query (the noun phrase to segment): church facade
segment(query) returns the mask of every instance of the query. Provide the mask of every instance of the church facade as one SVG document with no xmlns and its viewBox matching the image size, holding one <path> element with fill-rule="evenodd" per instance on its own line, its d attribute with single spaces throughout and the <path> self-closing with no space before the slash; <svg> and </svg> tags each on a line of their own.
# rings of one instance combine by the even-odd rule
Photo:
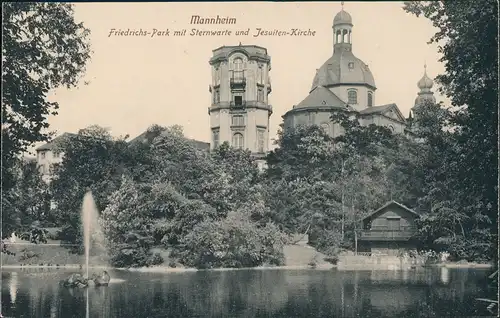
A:
<svg viewBox="0 0 500 318">
<path fill-rule="evenodd" d="M 333 45 L 333 52 L 331 57 L 317 70 L 308 96 L 283 115 L 284 125 L 284 130 L 306 125 L 315 125 L 321 127 L 330 137 L 336 137 L 343 134 L 343 127 L 333 123 L 330 118 L 332 112 L 340 110 L 358 115 L 361 125 L 365 126 L 374 124 L 387 127 L 395 133 L 409 133 L 409 123 L 396 104 L 376 105 L 376 94 L 377 88 L 374 77 L 367 64 L 355 56 L 352 49 L 353 24 L 351 15 L 342 9 L 334 18 L 332 27 Z M 420 90 L 413 109 L 426 100 L 436 101 L 431 90 L 433 82 L 424 72 L 424 77 L 417 83 Z"/>
</svg>

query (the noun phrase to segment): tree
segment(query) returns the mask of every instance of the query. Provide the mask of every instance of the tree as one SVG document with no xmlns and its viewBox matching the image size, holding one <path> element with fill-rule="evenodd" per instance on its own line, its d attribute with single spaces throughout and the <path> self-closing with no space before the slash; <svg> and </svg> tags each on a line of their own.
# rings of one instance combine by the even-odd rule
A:
<svg viewBox="0 0 500 318">
<path fill-rule="evenodd" d="M 108 196 L 120 186 L 122 174 L 126 173 L 126 169 L 131 163 L 126 161 L 128 145 L 124 138 L 114 139 L 107 130 L 97 126 L 91 126 L 79 131 L 78 135 L 70 135 L 57 145 L 59 151 L 64 153 L 63 162 L 54 168 L 55 177 L 51 184 L 51 192 L 57 205 L 56 218 L 60 224 L 67 226 L 68 233 L 72 233 L 66 239 L 75 243 L 80 237 L 79 233 L 80 225 L 80 211 L 84 194 L 89 190 L 93 192 L 98 211 L 103 211 L 109 202 Z"/>
<path fill-rule="evenodd" d="M 50 136 L 45 130 L 48 126 L 46 119 L 48 115 L 57 115 L 58 103 L 47 101 L 47 95 L 51 90 L 60 86 L 75 87 L 84 71 L 86 64 L 90 57 L 89 30 L 84 27 L 82 23 L 75 22 L 72 4 L 59 3 L 10 2 L 2 4 L 2 20 L 3 24 L 2 45 L 2 166 L 11 162 L 13 156 L 26 150 L 28 146 L 40 141 L 47 141 Z"/>
<path fill-rule="evenodd" d="M 262 265 L 282 265 L 284 260 L 283 247 L 285 240 L 282 234 L 274 224 L 270 223 L 260 227 L 248 218 L 248 214 L 243 211 L 229 212 L 227 217 L 220 221 L 205 221 L 195 226 L 192 231 L 182 239 L 183 249 L 180 254 L 181 260 L 185 265 L 200 268 L 229 267 L 229 268 L 252 267 Z"/>
<path fill-rule="evenodd" d="M 2 228 L 4 237 L 9 235 L 15 231 L 19 233 L 25 231 L 35 222 L 43 221 L 48 221 L 48 215 L 50 199 L 47 184 L 42 180 L 37 168 L 36 162 L 28 161 L 18 160 L 12 168 L 14 171 L 10 174 L 15 177 L 14 187 L 2 191 L 2 205 L 3 211 Z"/>
<path fill-rule="evenodd" d="M 448 97 L 457 110 L 453 112 L 450 120 L 454 127 L 453 142 L 456 146 L 456 158 L 447 178 L 453 180 L 455 203 L 452 208 L 467 216 L 467 228 L 465 232 L 477 237 L 473 240 L 487 244 L 486 240 L 497 241 L 498 231 L 497 209 L 498 189 L 497 181 L 498 171 L 498 121 L 498 69 L 491 65 L 498 65 L 498 2 L 491 0 L 481 0 L 472 2 L 453 1 L 407 2 L 404 8 L 407 12 L 428 18 L 438 30 L 429 42 L 439 44 L 439 51 L 442 55 L 441 60 L 445 66 L 445 73 L 438 76 L 437 81 L 441 86 L 439 90 Z M 497 244 L 491 244 L 489 253 L 495 257 L 497 256 Z"/>
<path fill-rule="evenodd" d="M 250 151 L 230 147 L 228 143 L 226 141 L 211 153 L 211 157 L 216 173 L 220 175 L 225 176 L 230 179 L 230 188 L 223 193 L 224 197 L 217 196 L 212 199 L 214 203 L 220 200 L 227 200 L 228 204 L 226 211 L 238 209 L 241 205 L 246 203 L 259 196 L 259 191 L 263 189 L 257 189 L 256 186 L 260 182 L 259 171 L 256 163 L 252 157 Z"/>
<path fill-rule="evenodd" d="M 286 232 L 293 233 L 308 231 L 310 240 L 317 248 L 326 253 L 333 254 L 342 243 L 351 244 L 352 236 L 345 234 L 353 231 L 356 223 L 367 213 L 386 201 L 389 194 L 386 178 L 387 165 L 382 156 L 382 149 L 395 149 L 395 139 L 387 128 L 374 126 L 361 126 L 356 118 L 350 118 L 343 112 L 332 114 L 332 120 L 342 125 L 345 131 L 343 135 L 332 139 L 317 126 L 301 127 L 280 134 L 278 141 L 279 147 L 268 155 L 268 169 L 266 174 L 267 192 L 267 203 L 271 210 L 272 219 Z"/>
<path fill-rule="evenodd" d="M 330 173 L 328 169 L 324 169 L 329 162 L 330 157 L 333 145 L 329 142 L 331 139 L 319 126 L 308 126 L 304 127 L 300 126 L 294 129 L 287 129 L 286 132 L 282 130 L 278 132 L 278 138 L 276 142 L 278 146 L 275 150 L 271 151 L 266 158 L 268 167 L 266 171 L 266 178 L 275 179 L 282 179 L 288 181 L 293 181 L 298 178 L 303 179 L 314 178 L 318 174 Z"/>
</svg>

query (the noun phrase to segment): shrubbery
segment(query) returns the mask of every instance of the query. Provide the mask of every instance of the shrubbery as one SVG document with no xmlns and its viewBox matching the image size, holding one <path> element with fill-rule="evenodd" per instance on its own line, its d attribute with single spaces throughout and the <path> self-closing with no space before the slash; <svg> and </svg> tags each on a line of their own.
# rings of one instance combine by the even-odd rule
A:
<svg viewBox="0 0 500 318">
<path fill-rule="evenodd" d="M 285 239 L 277 227 L 270 223 L 260 227 L 242 213 L 232 212 L 223 221 L 206 221 L 197 225 L 181 242 L 178 250 L 178 254 L 182 263 L 187 266 L 202 268 L 226 267 L 231 268 L 251 267 L 263 265 L 283 265 L 283 247 Z"/>
</svg>

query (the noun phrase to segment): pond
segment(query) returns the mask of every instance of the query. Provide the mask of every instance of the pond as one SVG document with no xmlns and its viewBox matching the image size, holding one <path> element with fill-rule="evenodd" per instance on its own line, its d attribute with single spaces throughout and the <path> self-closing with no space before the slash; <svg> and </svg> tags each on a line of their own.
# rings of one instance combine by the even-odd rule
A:
<svg viewBox="0 0 500 318">
<path fill-rule="evenodd" d="M 405 271 L 361 271 L 268 269 L 264 270 L 204 271 L 165 273 L 147 273 L 123 271 L 110 272 L 113 278 L 109 287 L 88 288 L 89 317 L 132 317 L 136 318 L 157 317 L 282 317 L 286 318 L 297 317 L 443 317 L 488 316 L 485 305 L 476 301 L 476 297 L 492 297 L 486 286 L 487 270 L 433 268 Z M 70 274 L 68 270 L 3 270 L 2 274 L 2 312 L 5 317 L 56 317 L 61 318 L 86 317 L 86 290 L 60 288 L 58 282 Z"/>
</svg>

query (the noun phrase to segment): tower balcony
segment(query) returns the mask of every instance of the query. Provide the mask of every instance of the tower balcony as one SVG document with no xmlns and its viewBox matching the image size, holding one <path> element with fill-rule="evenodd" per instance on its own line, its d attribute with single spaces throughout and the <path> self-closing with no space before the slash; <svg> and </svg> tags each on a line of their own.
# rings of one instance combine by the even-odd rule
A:
<svg viewBox="0 0 500 318">
<path fill-rule="evenodd" d="M 230 103 L 230 107 L 233 108 L 245 108 L 246 106 L 246 101 L 242 100 L 240 101 L 231 101 Z"/>
<path fill-rule="evenodd" d="M 246 79 L 244 71 L 231 71 L 230 78 L 230 85 L 231 89 L 236 88 L 245 88 L 246 86 Z"/>
</svg>

